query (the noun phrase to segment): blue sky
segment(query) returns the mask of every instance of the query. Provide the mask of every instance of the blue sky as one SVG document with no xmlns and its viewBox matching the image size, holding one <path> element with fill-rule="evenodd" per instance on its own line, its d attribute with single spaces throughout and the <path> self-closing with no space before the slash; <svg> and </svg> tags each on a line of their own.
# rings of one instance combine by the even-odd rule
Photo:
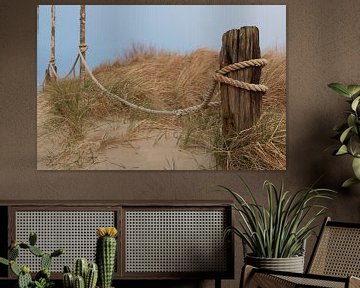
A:
<svg viewBox="0 0 360 288">
<path fill-rule="evenodd" d="M 276 47 L 285 49 L 286 41 L 286 5 L 280 5 L 87 5 L 86 40 L 89 47 L 87 54 L 88 62 L 92 68 L 105 61 L 110 61 L 120 56 L 135 43 L 154 46 L 158 48 L 181 53 L 185 53 L 200 48 L 208 48 L 220 51 L 222 34 L 228 30 L 248 26 L 258 26 L 260 33 L 260 44 L 262 51 Z M 79 5 L 56 5 L 56 57 L 59 74 L 63 76 L 69 69 L 76 56 L 79 43 Z M 50 52 L 50 34 L 51 22 L 50 5 L 40 5 L 39 12 L 37 51 L 37 69 L 38 85 L 42 83 Z"/>
</svg>

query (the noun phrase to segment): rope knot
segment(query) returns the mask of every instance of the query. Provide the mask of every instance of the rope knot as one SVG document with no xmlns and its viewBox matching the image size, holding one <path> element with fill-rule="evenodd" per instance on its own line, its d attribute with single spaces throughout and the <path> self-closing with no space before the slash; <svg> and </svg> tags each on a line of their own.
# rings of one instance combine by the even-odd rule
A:
<svg viewBox="0 0 360 288">
<path fill-rule="evenodd" d="M 83 53 L 87 51 L 88 47 L 86 44 L 80 44 L 79 47 L 81 53 Z"/>
</svg>

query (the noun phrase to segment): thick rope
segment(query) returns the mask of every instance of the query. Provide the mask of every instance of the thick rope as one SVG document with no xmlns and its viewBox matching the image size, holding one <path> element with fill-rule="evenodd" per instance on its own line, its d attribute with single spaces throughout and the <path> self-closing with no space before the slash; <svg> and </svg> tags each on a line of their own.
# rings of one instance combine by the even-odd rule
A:
<svg viewBox="0 0 360 288">
<path fill-rule="evenodd" d="M 71 68 L 64 78 L 68 78 L 72 73 L 75 69 L 76 67 L 76 65 L 79 60 L 79 56 L 78 54 Z"/>
<path fill-rule="evenodd" d="M 109 91 L 96 79 L 80 51 L 79 55 L 81 60 L 84 65 L 85 69 L 94 83 L 98 86 L 100 90 L 112 97 L 118 100 L 124 104 L 130 107 L 144 112 L 156 114 L 182 116 L 188 114 L 193 113 L 199 110 L 204 109 L 207 107 L 212 107 L 219 106 L 221 102 L 209 102 L 212 98 L 217 85 L 217 82 L 214 80 L 210 88 L 205 95 L 204 100 L 201 104 L 182 109 L 172 110 L 157 110 L 148 108 L 134 104 L 119 96 Z"/>
<path fill-rule="evenodd" d="M 59 77 L 57 73 L 56 70 L 52 61 L 49 62 L 49 67 L 52 73 L 55 77 L 57 80 Z"/>
<path fill-rule="evenodd" d="M 254 59 L 232 64 L 226 66 L 216 72 L 215 76 L 210 88 L 206 93 L 203 102 L 200 104 L 182 109 L 170 110 L 156 110 L 137 105 L 109 91 L 96 79 L 82 54 L 87 47 L 83 46 L 80 50 L 76 59 L 72 67 L 69 72 L 64 78 L 68 77 L 74 69 L 79 59 L 84 66 L 86 71 L 89 75 L 93 82 L 97 85 L 99 89 L 113 98 L 117 99 L 125 105 L 132 108 L 148 113 L 167 115 L 172 115 L 181 116 L 193 113 L 206 108 L 220 106 L 220 102 L 211 102 L 218 83 L 219 82 L 234 86 L 243 89 L 265 93 L 269 89 L 264 85 L 247 83 L 224 76 L 231 71 L 257 66 L 264 66 L 269 62 L 265 59 Z M 56 76 L 58 76 L 51 62 L 49 65 Z"/>
<path fill-rule="evenodd" d="M 269 62 L 265 59 L 261 58 L 262 59 L 254 59 L 236 63 L 228 65 L 217 71 L 214 77 L 214 79 L 218 81 L 219 82 L 227 84 L 236 87 L 257 92 L 264 92 L 264 93 L 269 89 L 265 85 L 248 83 L 230 78 L 225 76 L 223 76 L 230 72 L 250 67 L 258 66 L 264 66 Z"/>
</svg>

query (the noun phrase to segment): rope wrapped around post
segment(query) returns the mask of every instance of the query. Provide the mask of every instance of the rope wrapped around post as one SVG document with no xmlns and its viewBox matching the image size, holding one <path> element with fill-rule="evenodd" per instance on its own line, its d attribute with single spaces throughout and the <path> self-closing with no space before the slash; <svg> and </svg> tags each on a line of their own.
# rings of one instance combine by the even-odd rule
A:
<svg viewBox="0 0 360 288">
<path fill-rule="evenodd" d="M 236 87 L 257 92 L 267 92 L 268 88 L 267 86 L 260 84 L 253 84 L 244 82 L 237 80 L 224 76 L 225 75 L 231 71 L 235 71 L 240 69 L 244 69 L 249 67 L 258 66 L 264 66 L 268 64 L 267 60 L 263 58 L 259 58 L 261 59 L 254 59 L 240 62 L 231 64 L 224 67 L 216 72 L 214 79 L 220 82 Z"/>
</svg>

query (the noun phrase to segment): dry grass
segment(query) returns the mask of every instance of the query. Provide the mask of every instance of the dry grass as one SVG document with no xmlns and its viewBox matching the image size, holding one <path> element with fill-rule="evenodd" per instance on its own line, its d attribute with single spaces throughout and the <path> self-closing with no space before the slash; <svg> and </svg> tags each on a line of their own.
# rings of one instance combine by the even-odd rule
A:
<svg viewBox="0 0 360 288">
<path fill-rule="evenodd" d="M 234 135 L 229 139 L 223 139 L 221 132 L 221 119 L 219 109 L 213 108 L 180 118 L 147 114 L 131 109 L 101 93 L 89 79 L 84 88 L 80 87 L 78 79 L 60 81 L 47 87 L 43 93 L 54 117 L 47 123 L 49 129 L 55 131 L 61 128 L 66 135 L 62 152 L 52 156 L 50 164 L 62 159 L 66 161 L 71 158 L 73 163 L 79 162 L 82 156 L 78 149 L 85 147 L 92 147 L 83 151 L 89 151 L 91 161 L 96 161 L 96 149 L 105 150 L 107 145 L 114 145 L 115 139 L 110 138 L 97 145 L 86 143 L 86 135 L 98 121 L 120 115 L 135 125 L 131 131 L 131 138 L 135 133 L 143 133 L 145 129 L 161 129 L 165 131 L 173 129 L 182 129 L 180 145 L 184 147 L 204 147 L 216 156 L 220 169 L 259 169 L 276 170 L 285 168 L 286 150 L 286 121 L 285 117 L 286 105 L 285 94 L 286 72 L 285 54 L 275 51 L 270 51 L 264 55 L 270 62 L 263 70 L 261 82 L 270 88 L 263 102 L 263 114 L 257 125 Z M 178 109 L 201 103 L 203 95 L 209 87 L 214 72 L 218 67 L 218 53 L 204 49 L 199 49 L 188 55 L 181 55 L 135 45 L 124 57 L 113 62 L 102 64 L 93 71 L 97 79 L 109 90 L 139 105 L 156 109 Z M 83 161 L 81 168 L 87 165 L 89 161 Z M 73 154 L 70 158 L 63 155 Z M 138 123 L 143 123 L 140 130 Z"/>
</svg>

